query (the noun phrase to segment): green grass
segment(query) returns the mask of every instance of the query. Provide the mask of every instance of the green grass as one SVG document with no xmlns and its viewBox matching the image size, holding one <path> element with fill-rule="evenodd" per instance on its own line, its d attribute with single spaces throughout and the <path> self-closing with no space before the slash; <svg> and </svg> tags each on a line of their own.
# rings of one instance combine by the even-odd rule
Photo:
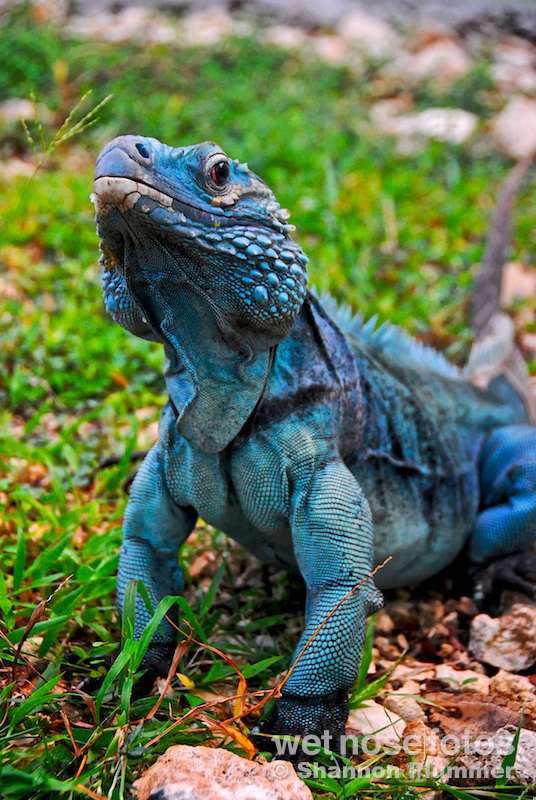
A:
<svg viewBox="0 0 536 800">
<path fill-rule="evenodd" d="M 118 133 L 141 133 L 177 145 L 215 138 L 231 156 L 244 160 L 270 184 L 283 204 L 291 209 L 299 241 L 311 258 L 311 281 L 362 311 L 405 325 L 462 359 L 469 343 L 466 302 L 496 193 L 510 163 L 486 148 L 483 133 L 471 146 L 453 147 L 432 143 L 421 154 L 401 158 L 391 140 L 370 129 L 368 111 L 374 102 L 404 88 L 370 64 L 365 74 L 329 67 L 309 56 L 262 48 L 252 39 L 229 40 L 210 50 L 93 43 L 63 39 L 50 27 L 33 25 L 25 8 L 4 17 L 0 32 L 0 99 L 36 95 L 48 143 L 83 93 L 91 87 L 93 105 L 113 94 L 93 127 L 54 150 L 26 189 L 27 176 L 4 179 L 0 203 L 0 301 L 0 608 L 1 612 L 0 783 L 8 798 L 125 797 L 131 781 L 171 743 L 201 743 L 222 735 L 218 722 L 233 715 L 233 701 L 183 716 L 211 697 L 232 696 L 242 689 L 238 666 L 252 691 L 269 689 L 287 665 L 299 635 L 298 600 L 283 575 L 271 575 L 272 595 L 266 595 L 260 567 L 244 582 L 236 578 L 252 561 L 222 535 L 201 525 L 180 554 L 186 567 L 213 550 L 217 559 L 188 585 L 184 610 L 195 639 L 182 653 L 172 700 L 164 699 L 155 715 L 147 717 L 157 699 L 130 700 L 133 672 L 144 648 L 128 636 L 128 614 L 124 626 L 125 660 L 116 662 L 110 683 L 89 699 L 74 688 L 84 676 L 105 674 L 102 660 L 122 638 L 113 598 L 124 500 L 122 485 L 132 468 L 129 453 L 150 441 L 164 398 L 159 347 L 131 337 L 106 317 L 102 304 L 93 211 L 89 198 L 94 160 L 101 146 Z M 432 86 L 413 87 L 416 105 L 457 103 L 480 114 L 483 124 L 502 104 L 482 64 L 447 93 Z M 418 788 L 402 776 L 398 780 L 344 785 L 328 778 L 310 782 L 319 796 L 340 797 L 359 793 L 404 797 Z M 513 257 L 528 262 L 533 224 L 528 187 L 518 202 Z M 0 126 L 0 153 L 3 159 L 31 156 L 23 127 L 12 123 Z M 228 745 L 238 752 L 255 715 L 233 725 Z M 93 473 L 101 458 L 115 454 L 123 455 L 118 465 Z M 363 674 L 354 698 L 370 696 Z"/>
</svg>

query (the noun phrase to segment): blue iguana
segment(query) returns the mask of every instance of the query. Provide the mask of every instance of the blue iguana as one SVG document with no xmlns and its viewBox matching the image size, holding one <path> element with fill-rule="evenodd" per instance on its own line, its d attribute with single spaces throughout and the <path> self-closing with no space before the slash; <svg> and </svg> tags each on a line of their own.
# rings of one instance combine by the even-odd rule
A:
<svg viewBox="0 0 536 800">
<path fill-rule="evenodd" d="M 136 336 L 162 343 L 165 355 L 164 373 L 169 399 L 162 412 L 158 437 L 134 480 L 125 516 L 118 579 L 120 609 L 128 580 L 142 581 L 154 607 L 164 596 L 181 594 L 184 585 L 176 554 L 200 517 L 231 536 L 266 562 L 301 573 L 307 590 L 305 628 L 295 654 L 302 653 L 264 730 L 274 733 L 333 735 L 335 744 L 346 720 L 348 691 L 354 683 L 361 657 L 367 615 L 382 606 L 380 589 L 415 583 L 438 573 L 466 547 L 471 561 L 479 565 L 530 548 L 536 537 L 536 429 L 531 426 L 514 384 L 492 376 L 497 392 L 477 387 L 439 354 L 421 345 L 393 325 L 376 326 L 307 291 L 307 258 L 291 235 L 292 227 L 270 188 L 245 165 L 231 159 L 213 142 L 174 149 L 148 137 L 120 136 L 104 148 L 97 161 L 94 189 L 106 306 L 113 319 Z M 151 672 L 167 671 L 174 644 L 173 626 L 165 622 L 150 644 L 144 663 Z M 469 373 L 498 360 L 488 337 L 482 340 L 470 359 Z M 137 596 L 135 634 L 138 638 L 151 616 L 142 596 Z M 482 321 L 496 330 L 495 340 L 504 343 L 505 316 Z M 389 555 L 393 558 L 373 579 L 370 572 Z"/>
</svg>

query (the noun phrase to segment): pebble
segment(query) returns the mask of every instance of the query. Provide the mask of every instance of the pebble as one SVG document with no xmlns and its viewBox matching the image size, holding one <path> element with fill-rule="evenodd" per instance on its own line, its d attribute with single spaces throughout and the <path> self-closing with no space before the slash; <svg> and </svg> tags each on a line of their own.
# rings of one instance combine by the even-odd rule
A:
<svg viewBox="0 0 536 800">
<path fill-rule="evenodd" d="M 525 157 L 536 151 L 536 100 L 522 96 L 513 96 L 503 110 L 492 121 L 492 134 L 497 145 L 509 155 L 517 159 Z"/>
<path fill-rule="evenodd" d="M 412 79 L 419 79 L 433 78 L 444 84 L 449 84 L 468 73 L 472 66 L 472 60 L 467 54 L 461 45 L 450 39 L 434 42 L 418 52 L 404 55 L 394 61 L 390 70 L 391 74 L 398 72 Z"/>
<path fill-rule="evenodd" d="M 133 785 L 135 800 L 146 800 L 155 793 L 159 800 L 261 800 L 312 800 L 312 794 L 305 784 L 299 779 L 292 765 L 286 761 L 277 760 L 267 763 L 246 760 L 227 750 L 202 746 L 175 745 L 169 748 Z"/>
<path fill-rule="evenodd" d="M 490 68 L 490 74 L 497 83 L 502 91 L 509 92 L 532 92 L 536 90 L 536 56 L 534 47 L 528 42 L 515 37 L 510 37 L 496 44 L 493 56 L 494 60 Z"/>
<path fill-rule="evenodd" d="M 536 718 L 536 693 L 535 688 L 528 677 L 519 675 L 500 669 L 498 673 L 490 679 L 490 694 L 496 697 L 500 697 L 510 701 L 521 703 L 524 708 L 526 713 L 534 719 Z"/>
<path fill-rule="evenodd" d="M 513 747 L 513 742 L 515 731 L 512 726 L 499 728 L 495 733 L 486 736 L 486 749 L 490 753 L 461 753 L 455 764 L 465 767 L 468 772 L 468 776 L 464 782 L 469 785 L 478 785 L 482 783 L 480 775 L 485 774 L 491 774 L 501 768 L 505 756 Z M 536 733 L 530 730 L 521 729 L 519 738 L 514 767 L 507 783 L 520 783 L 530 785 L 536 783 Z"/>
<path fill-rule="evenodd" d="M 373 15 L 361 9 L 353 9 L 344 14 L 339 21 L 336 28 L 338 35 L 344 40 L 358 47 L 367 56 L 374 59 L 393 58 L 393 55 L 399 51 L 401 46 L 401 39 L 393 27 L 379 16 Z"/>
<path fill-rule="evenodd" d="M 536 640 L 534 633 L 536 626 L 536 607 L 516 603 L 508 612 L 500 617 L 493 618 L 485 614 L 478 614 L 472 621 L 469 644 L 469 649 L 478 660 L 499 668 L 514 672 L 525 670 L 536 662 Z"/>
<path fill-rule="evenodd" d="M 395 136 L 399 141 L 399 151 L 406 153 L 417 152 L 425 147 L 427 138 L 454 144 L 460 144 L 468 140 L 474 132 L 478 123 L 478 119 L 476 115 L 463 109 L 447 108 L 429 108 L 422 111 L 396 115 L 396 106 L 390 101 L 380 101 L 371 108 L 371 117 L 376 126 L 385 133 Z"/>
</svg>

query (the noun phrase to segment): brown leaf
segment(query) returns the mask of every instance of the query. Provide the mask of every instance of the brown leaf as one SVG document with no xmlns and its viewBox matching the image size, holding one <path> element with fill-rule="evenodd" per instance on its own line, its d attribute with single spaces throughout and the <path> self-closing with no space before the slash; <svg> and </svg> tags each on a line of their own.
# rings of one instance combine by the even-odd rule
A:
<svg viewBox="0 0 536 800">
<path fill-rule="evenodd" d="M 486 733 L 492 733 L 503 727 L 510 725 L 517 727 L 521 716 L 522 704 L 518 702 L 508 701 L 488 695 L 474 694 L 469 697 L 465 694 L 440 692 L 432 692 L 424 695 L 425 699 L 441 706 L 443 710 L 433 708 L 430 714 L 430 719 L 432 723 L 440 725 L 445 733 L 460 737 L 464 735 L 470 738 Z M 536 722 L 525 709 L 524 727 L 536 731 Z"/>
</svg>

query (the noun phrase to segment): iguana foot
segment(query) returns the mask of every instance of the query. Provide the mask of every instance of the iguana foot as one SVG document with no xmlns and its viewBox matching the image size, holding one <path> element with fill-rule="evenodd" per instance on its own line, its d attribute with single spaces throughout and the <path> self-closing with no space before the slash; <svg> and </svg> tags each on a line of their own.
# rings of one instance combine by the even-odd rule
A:
<svg viewBox="0 0 536 800">
<path fill-rule="evenodd" d="M 142 662 L 141 668 L 146 670 L 134 683 L 132 691 L 132 699 L 135 700 L 149 695 L 153 688 L 155 680 L 160 677 L 167 677 L 170 667 L 175 647 L 174 643 L 161 643 L 152 643 L 146 652 Z"/>
<path fill-rule="evenodd" d="M 501 598 L 504 591 L 508 589 L 519 592 L 536 601 L 536 552 L 529 551 L 510 555 L 500 558 L 478 571 L 475 576 L 474 595 L 475 600 L 484 608 L 496 613 L 501 610 Z"/>
<path fill-rule="evenodd" d="M 255 734 L 251 737 L 260 750 L 268 750 L 280 759 L 289 760 L 295 763 L 314 759 L 322 749 L 340 753 L 341 747 L 341 737 L 344 733 L 348 714 L 348 694 L 343 690 L 326 695 L 305 697 L 284 695 L 279 699 L 272 715 L 260 724 L 259 729 L 260 736 Z M 311 737 L 303 747 L 291 737 Z"/>
</svg>

